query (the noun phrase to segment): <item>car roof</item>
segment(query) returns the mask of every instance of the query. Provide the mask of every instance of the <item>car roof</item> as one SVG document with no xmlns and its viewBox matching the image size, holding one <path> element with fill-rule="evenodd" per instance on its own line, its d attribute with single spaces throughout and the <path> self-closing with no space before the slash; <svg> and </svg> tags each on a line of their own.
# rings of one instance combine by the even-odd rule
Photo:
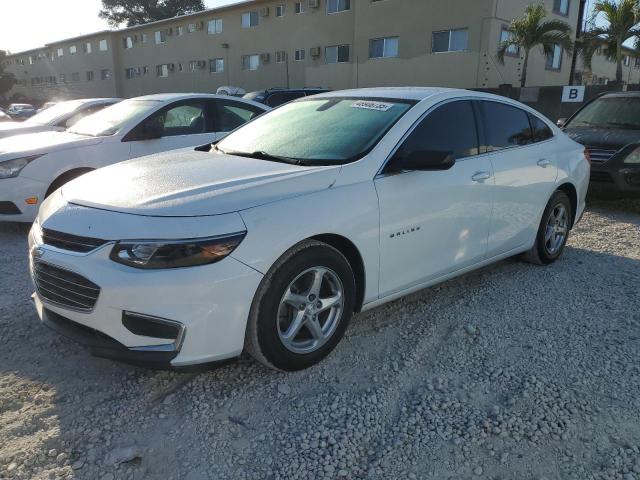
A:
<svg viewBox="0 0 640 480">
<path fill-rule="evenodd" d="M 640 91 L 629 91 L 625 92 L 607 92 L 601 95 L 601 97 L 640 97 Z"/>
<path fill-rule="evenodd" d="M 227 95 L 208 94 L 198 93 L 165 93 L 161 94 L 155 94 L 135 97 L 128 100 L 138 100 L 155 101 L 166 102 L 201 98 L 204 99 L 213 99 L 230 100 L 250 104 L 254 106 L 257 106 L 263 109 L 268 108 L 263 104 L 240 98 Z"/>
<path fill-rule="evenodd" d="M 366 88 L 345 90 L 328 92 L 319 94 L 319 97 L 325 96 L 334 97 L 336 96 L 343 97 L 382 98 L 412 100 L 420 101 L 432 96 L 443 93 L 463 92 L 466 94 L 474 93 L 466 90 L 435 87 L 380 87 L 376 88 Z"/>
</svg>

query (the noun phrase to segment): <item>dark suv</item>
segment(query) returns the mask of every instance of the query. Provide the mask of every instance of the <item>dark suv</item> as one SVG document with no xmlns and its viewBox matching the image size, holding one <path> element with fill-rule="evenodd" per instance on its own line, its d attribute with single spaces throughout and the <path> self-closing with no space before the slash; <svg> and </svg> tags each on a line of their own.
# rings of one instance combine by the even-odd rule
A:
<svg viewBox="0 0 640 480">
<path fill-rule="evenodd" d="M 640 193 L 640 92 L 618 92 L 604 94 L 589 102 L 580 109 L 567 121 L 559 120 L 559 124 L 567 135 L 587 148 L 592 160 L 591 183 L 592 187 L 628 193 Z"/>
<path fill-rule="evenodd" d="M 298 89 L 274 88 L 247 93 L 243 98 L 265 104 L 273 108 L 274 108 L 288 102 L 307 96 L 328 92 L 330 90 L 317 87 L 306 87 Z"/>
</svg>

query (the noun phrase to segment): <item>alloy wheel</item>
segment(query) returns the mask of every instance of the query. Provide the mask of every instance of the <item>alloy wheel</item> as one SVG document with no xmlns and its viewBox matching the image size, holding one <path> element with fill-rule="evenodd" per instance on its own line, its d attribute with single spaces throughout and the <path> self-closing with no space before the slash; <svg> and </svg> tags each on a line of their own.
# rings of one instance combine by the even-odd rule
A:
<svg viewBox="0 0 640 480">
<path fill-rule="evenodd" d="M 555 206 L 550 213 L 547 221 L 545 233 L 545 249 L 549 255 L 555 255 L 563 246 L 568 234 L 569 226 L 569 221 L 567 209 L 561 202 Z"/>
</svg>

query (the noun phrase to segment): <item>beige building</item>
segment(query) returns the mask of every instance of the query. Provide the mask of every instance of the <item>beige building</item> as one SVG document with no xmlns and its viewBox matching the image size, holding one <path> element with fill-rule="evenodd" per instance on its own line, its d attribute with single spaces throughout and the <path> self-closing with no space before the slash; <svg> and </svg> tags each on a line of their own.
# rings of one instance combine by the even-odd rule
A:
<svg viewBox="0 0 640 480">
<path fill-rule="evenodd" d="M 501 66 L 495 56 L 511 19 L 522 15 L 529 0 L 253 0 L 240 2 L 230 6 L 116 31 L 103 32 L 54 43 L 39 49 L 8 56 L 6 69 L 14 73 L 20 82 L 11 92 L 40 100 L 94 96 L 114 96 L 129 97 L 158 92 L 213 92 L 222 85 L 238 86 L 248 91 L 276 86 L 320 86 L 336 89 L 356 87 L 400 85 L 444 86 L 471 88 L 494 87 L 504 83 L 519 84 L 522 64 L 520 52 L 514 51 Z M 534 86 L 568 84 L 571 60 L 559 47 L 552 59 L 547 59 L 536 51 L 530 60 L 528 84 Z M 577 25 L 579 0 L 544 0 L 551 19 L 561 19 L 573 26 Z"/>
<path fill-rule="evenodd" d="M 604 85 L 616 80 L 616 75 L 617 63 L 605 55 L 602 48 L 597 50 L 592 59 L 591 68 L 587 68 L 580 58 L 575 75 L 575 83 L 586 85 Z M 640 83 L 640 57 L 638 57 L 638 52 L 630 48 L 624 48 L 623 69 L 622 82 L 628 84 L 636 84 Z"/>
</svg>

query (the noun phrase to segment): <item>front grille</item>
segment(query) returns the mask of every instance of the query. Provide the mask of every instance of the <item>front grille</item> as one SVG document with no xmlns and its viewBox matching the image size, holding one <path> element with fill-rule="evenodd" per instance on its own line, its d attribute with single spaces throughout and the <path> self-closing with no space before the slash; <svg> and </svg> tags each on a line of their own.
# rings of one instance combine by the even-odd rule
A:
<svg viewBox="0 0 640 480">
<path fill-rule="evenodd" d="M 609 173 L 607 172 L 597 171 L 593 171 L 592 169 L 590 176 L 590 180 L 594 182 L 607 183 L 614 183 L 613 179 Z"/>
<path fill-rule="evenodd" d="M 38 293 L 40 297 L 54 304 L 74 310 L 88 312 L 93 310 L 100 293 L 100 287 L 84 277 L 78 274 L 65 269 L 60 268 L 33 258 L 32 269 L 33 278 Z"/>
<path fill-rule="evenodd" d="M 8 201 L 0 201 L 0 214 L 9 215 L 17 215 L 21 214 L 21 212 L 17 206 L 12 202 Z"/>
<path fill-rule="evenodd" d="M 44 243 L 58 248 L 71 251 L 84 253 L 89 252 L 109 242 L 106 240 L 88 237 L 78 236 L 57 231 L 44 228 L 42 230 L 42 238 Z"/>
<path fill-rule="evenodd" d="M 617 152 L 617 150 L 601 149 L 590 147 L 586 147 L 590 155 L 591 159 L 593 163 L 604 163 L 611 159 Z"/>
</svg>

